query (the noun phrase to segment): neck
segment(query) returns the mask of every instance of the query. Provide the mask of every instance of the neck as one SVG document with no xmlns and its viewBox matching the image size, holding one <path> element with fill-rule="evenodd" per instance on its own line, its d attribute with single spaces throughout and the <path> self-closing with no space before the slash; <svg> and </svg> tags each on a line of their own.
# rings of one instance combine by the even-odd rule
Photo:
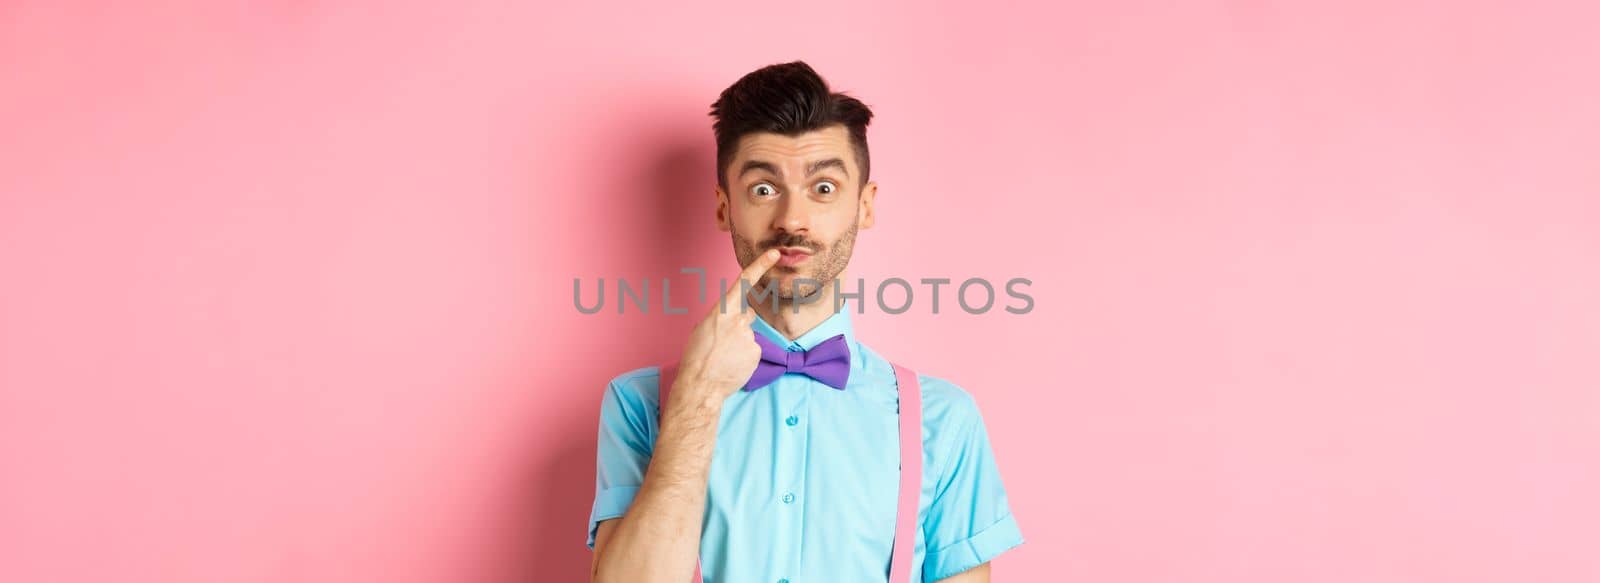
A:
<svg viewBox="0 0 1600 583">
<path fill-rule="evenodd" d="M 834 287 L 831 282 L 823 285 L 815 300 L 807 303 L 801 303 L 797 300 L 781 299 L 775 311 L 770 295 L 759 302 L 747 295 L 747 300 L 753 309 L 759 316 L 787 339 L 792 341 L 815 328 L 834 314 Z M 838 278 L 845 277 L 842 272 Z"/>
</svg>

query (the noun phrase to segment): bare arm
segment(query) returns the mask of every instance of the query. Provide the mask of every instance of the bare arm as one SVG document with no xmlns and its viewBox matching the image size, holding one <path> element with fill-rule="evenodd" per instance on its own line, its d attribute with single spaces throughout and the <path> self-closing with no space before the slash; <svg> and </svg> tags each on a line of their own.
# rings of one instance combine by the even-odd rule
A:
<svg viewBox="0 0 1600 583">
<path fill-rule="evenodd" d="M 761 355 L 749 328 L 755 313 L 743 307 L 743 286 L 735 286 L 692 332 L 668 398 L 662 407 L 661 430 L 640 488 L 624 516 L 598 524 L 589 580 L 595 583 L 678 583 L 690 578 L 697 559 L 708 477 L 723 401 L 747 381 Z M 778 254 L 771 250 L 747 266 L 740 278 L 752 285 L 777 261 Z"/>
<path fill-rule="evenodd" d="M 699 542 L 709 469 L 721 406 L 720 402 L 685 403 L 675 397 L 684 387 L 676 386 L 668 400 L 676 402 L 663 416 L 661 433 L 641 487 L 624 517 L 601 522 L 597 531 L 593 556 L 591 580 L 595 582 L 622 581 L 636 582 L 667 581 L 675 583 L 687 580 L 692 572 Z"/>
<path fill-rule="evenodd" d="M 947 578 L 940 579 L 938 583 L 990 583 L 990 563 L 986 562 L 977 566 Z"/>
</svg>

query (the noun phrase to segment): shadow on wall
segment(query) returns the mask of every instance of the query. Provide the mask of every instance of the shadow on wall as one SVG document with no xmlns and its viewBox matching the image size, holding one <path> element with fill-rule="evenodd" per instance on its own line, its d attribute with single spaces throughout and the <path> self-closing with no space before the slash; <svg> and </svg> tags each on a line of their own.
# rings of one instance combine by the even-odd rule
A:
<svg viewBox="0 0 1600 583">
<path fill-rule="evenodd" d="M 683 339 L 708 308 L 695 299 L 697 278 L 678 274 L 681 267 L 706 267 L 710 299 L 716 292 L 715 279 L 737 271 L 727 234 L 714 228 L 714 144 L 702 107 L 644 110 L 609 117 L 595 156 L 618 170 L 595 181 L 592 224 L 607 225 L 570 242 L 577 261 L 605 266 L 604 277 L 652 278 L 650 314 L 638 314 L 630 303 L 627 314 L 616 314 L 614 281 L 607 281 L 605 310 L 593 315 L 579 314 L 566 294 L 558 330 L 581 330 L 580 338 L 564 338 L 543 348 L 585 357 L 563 361 L 548 370 L 530 370 L 527 391 L 579 391 L 585 396 L 549 401 L 564 410 L 539 415 L 556 423 L 554 427 L 530 428 L 522 442 L 529 444 L 514 492 L 521 493 L 504 520 L 506 549 L 491 559 L 500 570 L 492 578 L 497 581 L 587 581 L 591 553 L 584 545 L 584 532 L 594 497 L 597 422 L 602 391 L 610 380 L 624 371 L 675 360 Z M 687 309 L 687 314 L 662 315 L 658 288 L 663 277 L 673 278 L 673 306 Z M 585 281 L 584 296 L 593 297 L 593 288 Z M 560 274 L 568 287 L 574 274 Z"/>
</svg>

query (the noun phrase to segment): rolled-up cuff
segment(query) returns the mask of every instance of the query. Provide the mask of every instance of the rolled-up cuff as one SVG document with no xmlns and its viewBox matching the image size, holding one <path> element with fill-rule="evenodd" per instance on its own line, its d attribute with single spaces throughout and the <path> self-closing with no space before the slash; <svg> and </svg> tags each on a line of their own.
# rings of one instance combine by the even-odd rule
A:
<svg viewBox="0 0 1600 583">
<path fill-rule="evenodd" d="M 602 521 L 624 515 L 640 488 L 639 486 L 619 486 L 606 489 L 597 495 L 592 508 L 589 524 L 587 546 L 591 551 L 594 547 L 598 524 Z"/>
<path fill-rule="evenodd" d="M 1024 540 L 1012 515 L 1008 515 L 969 538 L 926 554 L 923 565 L 923 582 L 929 583 L 953 576 L 989 561 L 1008 550 L 1022 544 Z"/>
</svg>

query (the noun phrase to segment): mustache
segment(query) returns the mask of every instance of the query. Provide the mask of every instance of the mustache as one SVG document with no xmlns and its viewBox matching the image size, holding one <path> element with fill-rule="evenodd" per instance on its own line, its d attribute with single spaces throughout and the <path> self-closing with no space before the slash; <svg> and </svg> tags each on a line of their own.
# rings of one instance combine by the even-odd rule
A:
<svg viewBox="0 0 1600 583">
<path fill-rule="evenodd" d="M 821 249 L 822 245 L 808 240 L 803 236 L 795 234 L 783 234 L 761 243 L 760 247 L 764 250 L 780 247 L 798 247 L 807 249 L 815 253 Z"/>
</svg>

